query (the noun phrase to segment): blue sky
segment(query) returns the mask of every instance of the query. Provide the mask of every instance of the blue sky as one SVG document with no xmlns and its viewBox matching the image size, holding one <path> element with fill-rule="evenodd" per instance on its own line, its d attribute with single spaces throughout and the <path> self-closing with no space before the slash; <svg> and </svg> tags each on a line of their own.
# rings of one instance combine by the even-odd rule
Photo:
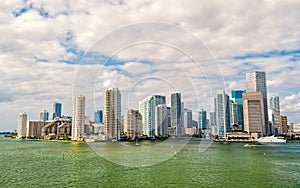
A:
<svg viewBox="0 0 300 188">
<path fill-rule="evenodd" d="M 102 96 L 104 87 L 117 86 L 123 87 L 124 109 L 130 107 L 137 108 L 137 103 L 130 99 L 135 98 L 139 99 L 155 92 L 166 94 L 175 90 L 181 90 L 186 107 L 196 111 L 200 107 L 210 110 L 212 103 L 203 99 L 210 96 L 209 88 L 214 86 L 211 74 L 221 74 L 224 79 L 224 88 L 229 95 L 233 89 L 245 89 L 245 73 L 252 70 L 263 70 L 267 72 L 268 88 L 269 96 L 276 95 L 280 96 L 282 114 L 287 115 L 290 122 L 300 122 L 300 85 L 299 81 L 300 63 L 300 2 L 296 1 L 233 1 L 156 1 L 96 1 L 85 3 L 74 1 L 1 1 L 0 6 L 0 32 L 1 36 L 0 47 L 1 78 L 0 83 L 0 112 L 1 126 L 0 131 L 12 130 L 17 128 L 17 114 L 22 111 L 26 111 L 31 119 L 37 119 L 39 112 L 45 109 L 52 112 L 52 102 L 59 101 L 63 103 L 63 113 L 71 116 L 71 107 L 72 93 L 80 91 L 87 92 L 87 114 L 93 118 L 93 112 L 103 106 Z M 98 50 L 94 47 L 107 35 L 127 25 L 151 21 L 161 22 L 175 25 L 194 35 L 209 49 L 198 54 L 206 54 L 208 58 L 215 57 L 215 62 L 210 59 L 211 64 L 204 63 L 197 66 L 188 57 L 169 47 L 161 45 L 144 43 L 127 47 L 116 53 L 107 66 L 103 67 L 102 63 L 112 55 L 105 50 Z M 112 47 L 121 41 L 142 38 L 145 31 L 141 30 L 133 34 L 113 39 L 109 41 Z M 168 37 L 179 44 L 180 37 L 174 32 L 170 32 Z M 219 69 L 209 69 L 209 64 L 213 67 L 217 62 Z M 152 34 L 160 36 L 160 30 Z M 134 87 L 134 92 L 128 92 Z M 159 78 L 160 82 L 152 78 Z"/>
</svg>

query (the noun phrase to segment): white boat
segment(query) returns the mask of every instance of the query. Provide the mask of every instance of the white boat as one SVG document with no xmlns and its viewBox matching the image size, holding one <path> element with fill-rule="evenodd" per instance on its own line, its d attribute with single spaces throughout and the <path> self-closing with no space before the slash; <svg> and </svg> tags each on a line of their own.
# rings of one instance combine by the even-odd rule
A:
<svg viewBox="0 0 300 188">
<path fill-rule="evenodd" d="M 263 144 L 266 143 L 286 143 L 286 140 L 284 138 L 280 137 L 275 137 L 274 135 L 272 136 L 258 138 L 257 142 L 258 140 L 258 142 Z"/>
</svg>

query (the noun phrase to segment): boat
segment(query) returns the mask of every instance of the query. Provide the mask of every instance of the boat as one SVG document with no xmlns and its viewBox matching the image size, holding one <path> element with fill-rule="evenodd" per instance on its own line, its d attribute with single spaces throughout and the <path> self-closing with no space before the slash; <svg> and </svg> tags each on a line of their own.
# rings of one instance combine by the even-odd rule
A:
<svg viewBox="0 0 300 188">
<path fill-rule="evenodd" d="M 262 137 L 258 138 L 257 142 L 262 144 L 266 143 L 286 143 L 286 140 L 284 138 L 280 137 L 276 137 L 273 135 L 274 136 Z"/>
</svg>

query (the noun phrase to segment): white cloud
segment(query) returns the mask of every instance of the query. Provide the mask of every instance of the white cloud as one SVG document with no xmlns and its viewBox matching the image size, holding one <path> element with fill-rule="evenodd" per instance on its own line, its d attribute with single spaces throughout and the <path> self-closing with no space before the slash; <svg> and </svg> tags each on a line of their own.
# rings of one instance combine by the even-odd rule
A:
<svg viewBox="0 0 300 188">
<path fill-rule="evenodd" d="M 32 118 L 36 118 L 39 111 L 46 108 L 51 112 L 51 102 L 58 100 L 64 102 L 64 113 L 71 114 L 71 93 L 86 93 L 88 101 L 87 115 L 92 115 L 93 109 L 101 107 L 104 88 L 116 84 L 126 93 L 138 79 L 153 76 L 170 81 L 176 88 L 182 92 L 187 107 L 191 106 L 196 111 L 195 103 L 196 91 L 200 97 L 210 95 L 209 87 L 214 88 L 226 87 L 228 93 L 233 89 L 244 89 L 245 72 L 258 68 L 267 72 L 269 94 L 279 95 L 282 99 L 282 111 L 287 113 L 294 114 L 300 110 L 297 102 L 291 103 L 289 97 L 293 97 L 294 102 L 300 100 L 298 79 L 300 67 L 298 59 L 291 61 L 295 54 L 273 56 L 268 58 L 256 57 L 245 59 L 234 59 L 233 57 L 254 53 L 267 53 L 273 50 L 289 50 L 300 49 L 299 37 L 300 33 L 300 2 L 296 1 L 242 1 L 128 1 L 121 2 L 91 1 L 84 3 L 77 1 L 32 1 L 26 2 L 9 0 L 0 3 L 0 32 L 1 36 L 0 47 L 0 85 L 1 101 L 0 116 L 6 126 L 4 130 L 16 128 L 16 114 L 20 111 L 27 110 Z M 116 58 L 128 63 L 105 69 L 104 75 L 97 76 L 102 69 L 101 65 L 81 65 L 76 75 L 77 65 L 63 63 L 60 61 L 78 61 L 81 52 L 93 50 L 97 41 L 121 26 L 146 21 L 159 21 L 174 24 L 189 31 L 205 43 L 219 62 L 219 70 L 212 60 L 211 55 L 194 43 L 187 45 L 176 46 L 180 49 L 188 47 L 194 50 L 191 54 L 196 54 L 206 60 L 201 62 L 201 66 L 197 66 L 186 56 L 174 48 L 160 44 L 149 44 L 145 43 L 127 48 L 117 54 Z M 173 91 L 173 87 L 156 87 L 156 85 L 164 86 L 165 82 L 149 79 L 141 84 L 132 97 L 140 97 L 148 95 L 157 90 L 164 94 Z M 135 33 L 116 38 L 109 43 L 101 53 L 105 55 L 111 55 L 115 47 L 123 42 L 146 38 L 148 33 L 142 30 Z M 182 44 L 187 38 L 172 32 L 166 33 L 159 33 L 153 32 L 150 37 L 154 38 L 160 35 L 171 42 Z M 17 17 L 13 17 L 13 11 L 20 10 L 31 5 L 31 8 Z M 211 101 L 200 99 L 200 107 L 208 108 Z M 39 12 L 41 8 L 48 13 L 48 18 L 41 16 Z M 224 76 L 226 85 L 215 82 L 221 80 L 221 72 Z M 291 115 L 291 121 L 300 121 L 299 117 Z M 140 61 L 149 59 L 153 64 Z M 73 80 L 76 86 L 73 92 Z"/>
</svg>

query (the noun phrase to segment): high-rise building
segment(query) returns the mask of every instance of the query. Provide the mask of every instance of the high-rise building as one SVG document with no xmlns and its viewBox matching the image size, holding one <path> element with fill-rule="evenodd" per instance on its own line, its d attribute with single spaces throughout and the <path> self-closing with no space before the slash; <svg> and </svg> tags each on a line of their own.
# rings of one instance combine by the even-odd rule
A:
<svg viewBox="0 0 300 188">
<path fill-rule="evenodd" d="M 27 113 L 25 112 L 21 112 L 18 117 L 18 126 L 17 137 L 19 138 L 26 137 L 27 125 Z"/>
<path fill-rule="evenodd" d="M 271 127 L 272 133 L 275 133 L 273 134 L 277 135 L 279 134 L 278 130 L 279 132 L 279 126 L 278 129 L 275 130 L 274 127 L 274 119 L 275 121 L 274 116 L 274 111 L 269 108 L 268 111 L 268 117 L 269 123 L 269 127 Z"/>
<path fill-rule="evenodd" d="M 161 95 L 153 95 L 153 105 L 156 106 L 160 104 L 166 104 L 166 97 Z"/>
<path fill-rule="evenodd" d="M 232 100 L 230 100 L 230 124 L 231 128 L 232 128 L 237 125 L 238 125 L 238 111 L 237 104 Z"/>
<path fill-rule="evenodd" d="M 168 119 L 167 108 L 166 104 L 158 104 L 155 108 L 155 135 L 159 136 L 163 136 L 164 137 L 168 136 L 168 123 L 169 125 Z"/>
<path fill-rule="evenodd" d="M 243 98 L 244 118 L 244 128 L 246 132 L 251 133 L 256 133 L 263 134 L 265 133 L 264 116 L 263 100 L 263 96 L 261 92 L 248 92 L 243 94 Z"/>
<path fill-rule="evenodd" d="M 269 135 L 271 132 L 271 127 L 269 127 L 268 116 L 268 108 L 267 93 L 266 74 L 264 71 L 251 71 L 246 74 L 246 88 L 247 92 L 261 92 L 262 94 L 263 99 L 264 121 L 264 134 L 265 134 Z"/>
<path fill-rule="evenodd" d="M 243 104 L 242 95 L 244 93 L 246 93 L 246 90 L 232 90 L 231 95 L 232 99 L 234 99 L 234 102 L 237 104 L 243 105 L 241 104 Z"/>
<path fill-rule="evenodd" d="M 54 102 L 53 105 L 53 119 L 57 117 L 60 117 L 62 114 L 62 104 L 58 102 Z"/>
<path fill-rule="evenodd" d="M 158 125 L 156 127 L 155 123 L 156 123 L 155 118 L 155 107 L 158 105 L 162 104 L 166 104 L 166 101 L 165 96 L 158 95 L 154 95 L 152 96 L 148 96 L 144 99 L 140 101 L 139 102 L 139 111 L 142 115 L 143 130 L 143 134 L 148 136 L 149 137 L 155 137 L 156 128 Z"/>
<path fill-rule="evenodd" d="M 172 94 L 171 95 L 171 127 L 173 130 L 172 134 L 175 135 L 179 136 L 183 135 L 184 132 L 181 117 L 182 111 L 181 94 L 182 93 L 174 93 Z"/>
<path fill-rule="evenodd" d="M 142 116 L 143 134 L 148 136 L 149 137 L 154 137 L 155 135 L 155 127 L 153 119 L 153 115 L 152 113 L 153 109 L 152 103 L 153 105 L 153 96 L 147 96 L 146 98 L 140 101 L 139 102 L 139 112 L 140 112 Z"/>
<path fill-rule="evenodd" d="M 274 129 L 274 132 L 270 133 L 272 134 L 273 133 L 278 133 L 282 131 L 280 130 L 279 132 L 280 126 L 280 107 L 279 96 L 272 96 L 269 101 L 269 103 L 270 107 L 269 107 L 272 111 L 273 112 L 274 120 L 272 121 Z"/>
<path fill-rule="evenodd" d="M 134 139 L 138 138 L 142 137 L 142 115 L 138 112 L 140 111 L 136 110 L 130 109 L 129 111 L 128 109 L 124 117 L 124 131 L 131 140 L 136 140 Z"/>
<path fill-rule="evenodd" d="M 230 130 L 230 116 L 229 101 L 229 97 L 225 92 L 224 90 L 218 90 L 217 93 L 215 109 L 216 115 L 216 121 L 218 136 L 221 137 L 226 137 L 227 132 L 231 131 Z"/>
<path fill-rule="evenodd" d="M 247 90 L 232 90 L 232 98 L 236 104 L 237 112 L 237 123 L 240 127 L 243 131 L 244 129 L 244 125 L 243 108 L 243 103 L 242 94 L 247 92 L 245 91 Z"/>
<path fill-rule="evenodd" d="M 188 128 L 192 128 L 193 126 L 192 114 L 192 110 L 185 108 L 183 110 L 182 117 L 183 127 L 184 129 Z"/>
<path fill-rule="evenodd" d="M 44 121 L 48 121 L 49 119 L 49 112 L 46 110 L 42 111 L 40 113 L 40 120 Z"/>
<path fill-rule="evenodd" d="M 42 129 L 47 123 L 45 121 L 41 120 L 29 120 L 28 123 L 27 137 L 32 137 L 41 138 L 42 134 Z"/>
<path fill-rule="evenodd" d="M 279 118 L 280 122 L 280 134 L 287 134 L 288 132 L 288 123 L 287 116 L 280 116 L 280 120 Z"/>
<path fill-rule="evenodd" d="M 83 138 L 84 131 L 85 117 L 85 96 L 79 95 L 81 96 L 75 96 L 73 97 L 73 101 L 72 120 L 72 132 L 71 139 L 74 140 L 82 140 Z"/>
<path fill-rule="evenodd" d="M 97 110 L 94 115 L 94 123 L 97 124 L 102 124 L 103 122 L 103 111 L 101 110 Z"/>
<path fill-rule="evenodd" d="M 168 127 L 171 127 L 171 107 L 167 106 L 167 117 L 168 121 L 167 119 L 168 125 Z"/>
<path fill-rule="evenodd" d="M 207 114 L 205 110 L 203 109 L 201 109 L 198 114 L 198 124 L 200 129 L 203 130 L 207 129 L 208 128 L 207 121 Z"/>
<path fill-rule="evenodd" d="M 105 91 L 104 104 L 104 124 L 106 129 L 107 137 L 108 140 L 118 140 L 120 139 L 121 125 L 121 94 L 118 88 L 110 88 Z"/>
<path fill-rule="evenodd" d="M 209 115 L 210 115 L 209 119 L 210 125 L 214 125 L 212 126 L 216 125 L 216 113 L 214 112 L 210 112 Z"/>
</svg>

